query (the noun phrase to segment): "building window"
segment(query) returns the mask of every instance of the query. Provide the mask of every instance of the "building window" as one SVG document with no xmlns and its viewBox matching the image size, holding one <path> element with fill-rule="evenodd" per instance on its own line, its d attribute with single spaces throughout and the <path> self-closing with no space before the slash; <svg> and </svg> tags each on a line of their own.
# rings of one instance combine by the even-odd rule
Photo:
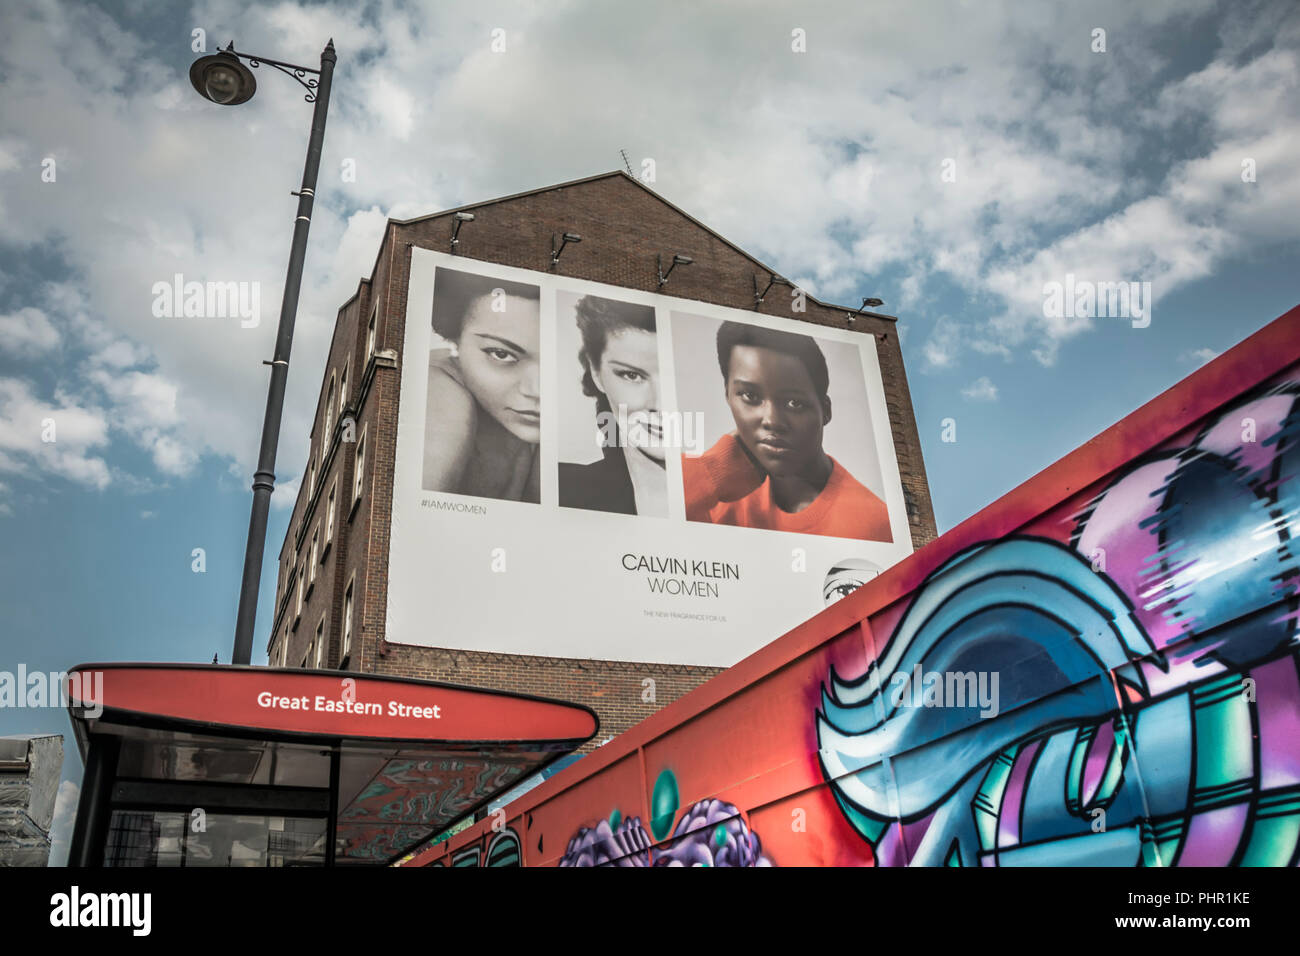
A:
<svg viewBox="0 0 1300 956">
<path fill-rule="evenodd" d="M 350 359 L 345 364 L 341 376 L 338 397 L 338 414 L 341 420 L 348 398 L 348 375 Z"/>
<path fill-rule="evenodd" d="M 325 520 L 325 535 L 322 553 L 322 559 L 332 543 L 334 528 L 336 505 L 337 477 L 331 485 L 328 496 Z"/>
<path fill-rule="evenodd" d="M 307 492 L 307 497 L 309 501 L 314 493 L 315 487 L 316 467 L 314 457 L 309 467 L 309 473 Z"/>
<path fill-rule="evenodd" d="M 354 578 L 349 581 L 345 594 L 343 605 L 342 635 L 341 658 L 345 660 L 350 656 L 353 626 L 354 588 Z"/>
<path fill-rule="evenodd" d="M 309 588 L 314 585 L 319 555 L 319 542 L 320 528 L 319 523 L 317 528 L 313 535 L 310 555 L 309 568 Z"/>
<path fill-rule="evenodd" d="M 324 631 L 325 629 L 325 618 L 323 614 L 317 627 L 313 645 L 313 666 L 317 669 L 322 669 L 325 639 Z"/>
<path fill-rule="evenodd" d="M 365 361 L 367 365 L 375 353 L 377 325 L 377 304 L 372 312 L 368 325 L 366 341 Z"/>
<path fill-rule="evenodd" d="M 325 403 L 325 415 L 323 437 L 321 452 L 322 462 L 332 442 L 335 395 L 335 381 L 332 373 Z"/>
<path fill-rule="evenodd" d="M 305 588 L 305 567 L 300 566 L 297 575 L 297 597 L 295 615 L 295 625 L 300 617 L 302 610 Z"/>
<path fill-rule="evenodd" d="M 359 503 L 362 494 L 364 479 L 367 426 L 363 428 L 357 444 L 354 469 L 355 473 L 354 492 L 352 504 L 353 509 Z"/>
</svg>

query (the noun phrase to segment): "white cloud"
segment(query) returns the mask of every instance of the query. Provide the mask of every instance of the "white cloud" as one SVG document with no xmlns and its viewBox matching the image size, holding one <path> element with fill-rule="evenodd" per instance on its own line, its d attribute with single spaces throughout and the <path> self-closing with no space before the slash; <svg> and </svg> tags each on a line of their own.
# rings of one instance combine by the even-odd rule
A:
<svg viewBox="0 0 1300 956">
<path fill-rule="evenodd" d="M 936 323 L 929 336 L 922 346 L 921 354 L 927 368 L 944 369 L 954 365 L 962 348 L 962 330 L 960 324 L 947 317 L 941 317 Z"/>
<path fill-rule="evenodd" d="M 108 444 L 108 422 L 102 410 L 96 407 L 82 407 L 70 401 L 45 402 L 37 399 L 28 383 L 14 378 L 0 378 L 0 471 L 29 477 L 49 472 L 91 488 L 102 489 L 110 483 L 110 473 L 106 461 L 95 451 Z"/>
<path fill-rule="evenodd" d="M 295 338 L 279 460 L 301 466 L 336 311 L 372 267 L 384 222 L 622 167 L 618 149 L 657 161 L 656 191 L 831 301 L 880 292 L 876 279 L 887 270 L 897 275 L 902 310 L 925 317 L 938 287 L 956 283 L 981 305 L 937 325 L 922 347 L 925 368 L 951 368 L 971 351 L 1053 361 L 1061 345 L 1097 325 L 1045 318 L 1041 285 L 1064 274 L 1152 281 L 1159 298 L 1260 247 L 1300 239 L 1300 181 L 1291 158 L 1300 150 L 1300 24 L 1267 4 L 1257 17 L 1225 17 L 1220 49 L 1192 76 L 1176 77 L 1163 50 L 1169 29 L 1214 10 L 1211 0 L 1101 3 L 1087 9 L 947 5 L 941 30 L 927 5 L 892 7 L 870 17 L 848 0 L 799 11 L 809 52 L 790 52 L 788 4 L 762 0 L 742 19 L 729 7 L 704 5 L 668 19 L 593 0 L 554 5 L 400 3 L 296 5 L 200 0 L 192 15 L 210 34 L 276 58 L 314 64 L 325 37 L 336 37 L 339 57 Z M 186 58 L 147 41 L 93 7 L 45 4 L 15 11 L 0 44 L 7 107 L 0 121 L 0 239 L 27 249 L 54 242 L 71 269 L 64 304 L 26 303 L 87 343 L 100 334 L 92 365 L 148 377 L 101 389 L 105 415 L 124 422 L 164 474 L 184 474 L 206 452 L 228 458 L 240 476 L 252 472 L 275 322 L 310 111 L 294 81 L 263 67 L 256 98 L 235 110 L 204 103 L 188 90 Z M 151 286 L 180 272 L 189 280 L 259 281 L 265 322 L 243 330 L 238 320 L 154 319 Z M 1107 23 L 1111 52 L 1093 55 L 1087 43 L 1096 22 Z M 35 171 L 46 154 L 58 159 L 58 182 L 43 185 Z M 1168 149 L 1170 130 L 1194 129 L 1188 152 Z M 1240 182 L 1240 159 L 1256 159 L 1258 182 Z M 507 52 L 489 49 L 494 26 L 507 30 Z M 356 182 L 339 176 L 343 158 L 355 160 Z M 955 160 L 955 182 L 941 180 L 944 159 Z"/>
<path fill-rule="evenodd" d="M 60 336 L 43 311 L 30 307 L 24 307 L 13 313 L 6 315 L 0 315 L 0 341 L 6 350 L 21 356 L 35 356 L 52 350 L 60 344 Z"/>
<path fill-rule="evenodd" d="M 17 343 L 14 354 L 22 355 L 61 346 L 65 354 L 60 382 L 42 396 L 34 382 L 11 378 L 0 384 L 0 469 L 35 478 L 46 472 L 100 488 L 114 480 L 107 459 L 114 435 L 121 435 L 150 454 L 156 469 L 166 476 L 184 476 L 192 470 L 205 443 L 192 441 L 178 403 L 181 388 L 158 372 L 133 366 L 153 364 L 149 350 L 122 337 L 108 322 L 94 316 L 85 295 L 67 283 L 50 283 L 37 293 L 44 309 L 27 307 L 11 316 L 0 317 L 0 336 Z M 141 479 L 121 473 L 129 486 Z M 74 369 L 66 367 L 79 355 L 83 359 Z"/>
<path fill-rule="evenodd" d="M 271 507 L 277 510 L 283 510 L 290 509 L 295 505 L 302 476 L 300 475 L 290 480 L 278 482 L 271 496 Z"/>
<path fill-rule="evenodd" d="M 136 370 L 111 372 L 91 367 L 84 373 L 84 380 L 99 387 L 111 402 L 111 419 L 114 426 L 151 454 L 156 467 L 165 475 L 184 476 L 190 472 L 197 460 L 197 451 L 178 433 L 183 423 L 178 407 L 179 386 L 160 375 Z"/>
<path fill-rule="evenodd" d="M 1180 361 L 1195 363 L 1197 366 L 1206 364 L 1216 358 L 1220 353 L 1207 347 L 1184 352 L 1180 357 Z"/>
<path fill-rule="evenodd" d="M 6 172 L 20 168 L 20 164 L 16 155 L 16 144 L 0 140 L 0 172 Z"/>
<path fill-rule="evenodd" d="M 963 397 L 970 401 L 989 402 L 996 401 L 998 397 L 998 388 L 988 377 L 982 376 L 966 387 L 961 390 Z"/>
</svg>

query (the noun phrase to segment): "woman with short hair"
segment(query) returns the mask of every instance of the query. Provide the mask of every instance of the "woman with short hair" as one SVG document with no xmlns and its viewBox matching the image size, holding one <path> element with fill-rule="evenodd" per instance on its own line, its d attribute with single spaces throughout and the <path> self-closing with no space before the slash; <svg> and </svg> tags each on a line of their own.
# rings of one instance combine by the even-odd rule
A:
<svg viewBox="0 0 1300 956">
<path fill-rule="evenodd" d="M 717 355 L 727 403 L 737 426 L 700 457 L 682 457 L 687 520 L 747 527 L 877 541 L 892 541 L 888 512 L 882 500 L 857 480 L 823 448 L 824 427 L 831 421 L 828 368 L 822 351 L 811 336 L 729 321 L 721 324 L 717 333 Z"/>
<path fill-rule="evenodd" d="M 574 312 L 582 343 L 578 356 L 583 372 L 582 393 L 594 399 L 597 431 L 601 438 L 601 458 L 590 464 L 559 463 L 559 501 L 562 506 L 625 514 L 667 516 L 667 499 L 664 440 L 660 410 L 658 348 L 654 308 L 588 295 L 578 300 Z"/>
</svg>

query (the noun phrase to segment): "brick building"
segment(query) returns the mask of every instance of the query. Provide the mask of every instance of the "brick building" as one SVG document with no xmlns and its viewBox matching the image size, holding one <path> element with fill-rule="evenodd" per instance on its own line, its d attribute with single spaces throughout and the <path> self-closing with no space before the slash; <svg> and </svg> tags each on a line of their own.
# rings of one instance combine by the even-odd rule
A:
<svg viewBox="0 0 1300 956">
<path fill-rule="evenodd" d="M 575 231 L 586 240 L 565 249 L 564 275 L 652 293 L 658 289 L 657 255 L 689 254 L 694 264 L 672 273 L 672 296 L 753 311 L 756 281 L 765 286 L 773 271 L 620 170 L 402 222 L 389 220 L 373 271 L 339 312 L 315 414 L 310 457 L 281 551 L 275 609 L 267 650 L 271 666 L 326 668 L 415 677 L 536 694 L 584 703 L 598 711 L 602 740 L 625 730 L 720 671 L 713 667 L 557 658 L 413 646 L 386 641 L 387 577 L 400 378 L 412 247 L 421 247 L 476 260 L 543 272 L 550 268 L 553 235 Z M 757 307 L 760 312 L 875 335 L 888 413 L 913 547 L 920 548 L 937 534 L 894 318 L 867 311 L 850 320 L 850 310 L 806 297 L 806 312 L 791 316 L 789 296 L 770 295 Z M 471 212 L 475 219 L 451 242 L 457 213 Z M 642 680 L 655 678 L 655 702 L 642 702 Z"/>
</svg>

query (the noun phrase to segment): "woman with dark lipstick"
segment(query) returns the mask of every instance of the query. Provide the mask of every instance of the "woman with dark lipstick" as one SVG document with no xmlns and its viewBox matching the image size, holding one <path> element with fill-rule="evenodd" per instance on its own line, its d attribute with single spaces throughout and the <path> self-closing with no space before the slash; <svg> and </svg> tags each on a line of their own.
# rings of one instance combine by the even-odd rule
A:
<svg viewBox="0 0 1300 956">
<path fill-rule="evenodd" d="M 736 430 L 722 437 L 712 448 L 697 458 L 682 458 L 687 519 L 712 523 L 867 540 L 892 541 L 888 514 L 883 502 L 822 449 L 824 427 L 831 421 L 828 369 L 823 354 L 812 337 L 733 322 L 723 322 L 717 332 L 717 356 Z"/>
<path fill-rule="evenodd" d="M 439 268 L 435 275 L 435 296 L 432 323 L 446 345 L 430 350 L 422 486 L 424 490 L 539 503 L 540 402 L 539 375 L 540 316 L 538 287 Z"/>
<path fill-rule="evenodd" d="M 626 514 L 667 516 L 666 458 L 659 407 L 659 368 L 654 307 L 631 304 L 589 295 L 577 301 L 574 312 L 581 339 L 579 359 L 583 371 L 582 392 L 595 400 L 597 430 L 602 438 L 602 458 L 590 464 L 559 463 L 559 502 L 562 506 Z M 619 421 L 627 424 L 626 431 L 618 427 Z"/>
</svg>

